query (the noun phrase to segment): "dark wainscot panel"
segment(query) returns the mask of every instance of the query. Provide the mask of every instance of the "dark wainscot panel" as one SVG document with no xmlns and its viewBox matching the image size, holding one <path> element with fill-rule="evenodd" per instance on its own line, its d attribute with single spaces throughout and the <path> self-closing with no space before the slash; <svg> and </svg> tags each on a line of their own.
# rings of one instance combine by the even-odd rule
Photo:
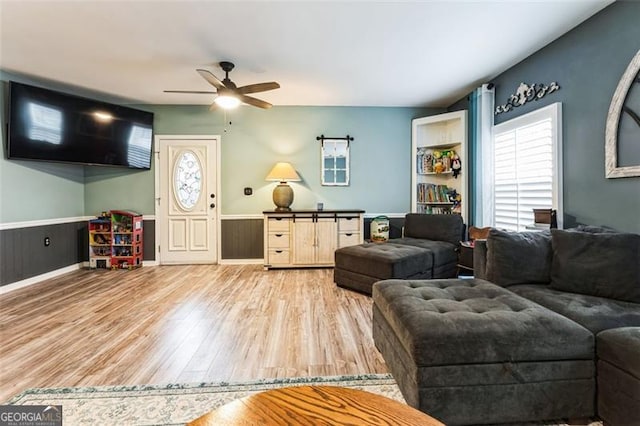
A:
<svg viewBox="0 0 640 426">
<path fill-rule="evenodd" d="M 0 286 L 9 284 L 43 274 L 88 260 L 88 246 L 87 221 L 11 229 L 0 231 Z M 45 246 L 44 241 L 47 236 L 50 240 L 50 246 Z"/>
<path fill-rule="evenodd" d="M 154 261 L 156 257 L 155 256 L 155 220 L 147 220 L 143 218 L 143 261 Z"/>
<path fill-rule="evenodd" d="M 221 259 L 225 260 L 232 259 L 263 259 L 263 232 L 264 222 L 262 218 L 257 219 L 223 219 L 221 222 Z"/>
<path fill-rule="evenodd" d="M 222 219 L 221 224 L 221 260 L 244 259 L 263 259 L 263 252 L 264 248 L 263 237 L 264 237 L 263 230 L 264 224 L 263 219 Z M 399 218 L 390 218 L 390 238 L 398 238 L 402 236 L 402 228 L 404 225 L 404 217 Z M 364 223 L 365 233 L 364 238 L 368 239 L 370 235 L 370 224 L 373 218 L 365 218 Z"/>
<path fill-rule="evenodd" d="M 0 286 L 6 285 L 77 264 L 88 261 L 88 226 L 86 221 L 74 222 L 4 230 L 0 231 Z M 155 260 L 155 220 L 144 220 L 144 260 Z M 50 246 L 45 246 L 44 241 L 47 236 L 50 240 Z"/>
</svg>

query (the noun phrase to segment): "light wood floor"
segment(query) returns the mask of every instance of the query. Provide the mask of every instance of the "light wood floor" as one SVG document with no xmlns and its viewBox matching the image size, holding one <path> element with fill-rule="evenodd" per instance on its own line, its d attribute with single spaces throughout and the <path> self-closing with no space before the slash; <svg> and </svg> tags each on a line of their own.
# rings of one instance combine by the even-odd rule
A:
<svg viewBox="0 0 640 426">
<path fill-rule="evenodd" d="M 264 378 L 375 373 L 384 373 L 388 371 L 371 338 L 371 298 L 333 285 L 332 269 L 313 269 L 264 271 L 261 265 L 193 265 L 145 267 L 133 271 L 81 270 L 0 296 L 0 403 L 29 387 L 46 387 L 239 381 Z"/>
</svg>

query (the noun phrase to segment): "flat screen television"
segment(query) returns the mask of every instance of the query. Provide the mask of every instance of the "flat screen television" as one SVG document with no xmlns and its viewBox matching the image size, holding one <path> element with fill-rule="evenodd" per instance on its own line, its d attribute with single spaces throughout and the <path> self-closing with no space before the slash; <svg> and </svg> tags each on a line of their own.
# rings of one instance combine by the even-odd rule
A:
<svg viewBox="0 0 640 426">
<path fill-rule="evenodd" d="M 153 133 L 153 113 L 10 81 L 9 86 L 9 95 L 10 99 L 7 155 L 9 159 L 52 161 L 88 165 L 101 165 L 126 167 L 138 169 L 149 169 L 151 164 Z"/>
</svg>

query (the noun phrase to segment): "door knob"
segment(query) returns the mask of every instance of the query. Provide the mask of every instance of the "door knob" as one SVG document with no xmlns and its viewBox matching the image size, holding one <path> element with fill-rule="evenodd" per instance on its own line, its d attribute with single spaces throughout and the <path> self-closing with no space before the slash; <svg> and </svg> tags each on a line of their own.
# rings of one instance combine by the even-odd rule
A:
<svg viewBox="0 0 640 426">
<path fill-rule="evenodd" d="M 215 208 L 215 204 L 213 203 L 211 203 L 210 206 L 210 208 Z"/>
<path fill-rule="evenodd" d="M 215 198 L 215 194 L 211 193 L 213 194 L 210 194 L 210 196 L 212 199 Z"/>
</svg>

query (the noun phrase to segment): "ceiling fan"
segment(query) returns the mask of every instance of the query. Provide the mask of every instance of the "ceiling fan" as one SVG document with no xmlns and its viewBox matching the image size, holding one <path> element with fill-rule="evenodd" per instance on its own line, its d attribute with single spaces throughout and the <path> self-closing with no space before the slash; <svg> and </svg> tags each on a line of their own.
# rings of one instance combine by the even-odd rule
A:
<svg viewBox="0 0 640 426">
<path fill-rule="evenodd" d="M 272 104 L 262 100 L 252 97 L 246 95 L 249 94 L 277 89 L 281 86 L 276 82 L 266 82 L 237 87 L 235 83 L 229 79 L 229 73 L 236 66 L 230 62 L 225 61 L 218 63 L 225 73 L 225 77 L 221 82 L 214 74 L 207 70 L 201 69 L 196 70 L 203 78 L 217 89 L 216 91 L 193 91 L 171 90 L 165 90 L 164 93 L 183 93 L 206 94 L 218 94 L 210 108 L 213 109 L 217 106 L 227 109 L 233 108 L 242 103 L 266 109 L 271 108 Z"/>
</svg>

